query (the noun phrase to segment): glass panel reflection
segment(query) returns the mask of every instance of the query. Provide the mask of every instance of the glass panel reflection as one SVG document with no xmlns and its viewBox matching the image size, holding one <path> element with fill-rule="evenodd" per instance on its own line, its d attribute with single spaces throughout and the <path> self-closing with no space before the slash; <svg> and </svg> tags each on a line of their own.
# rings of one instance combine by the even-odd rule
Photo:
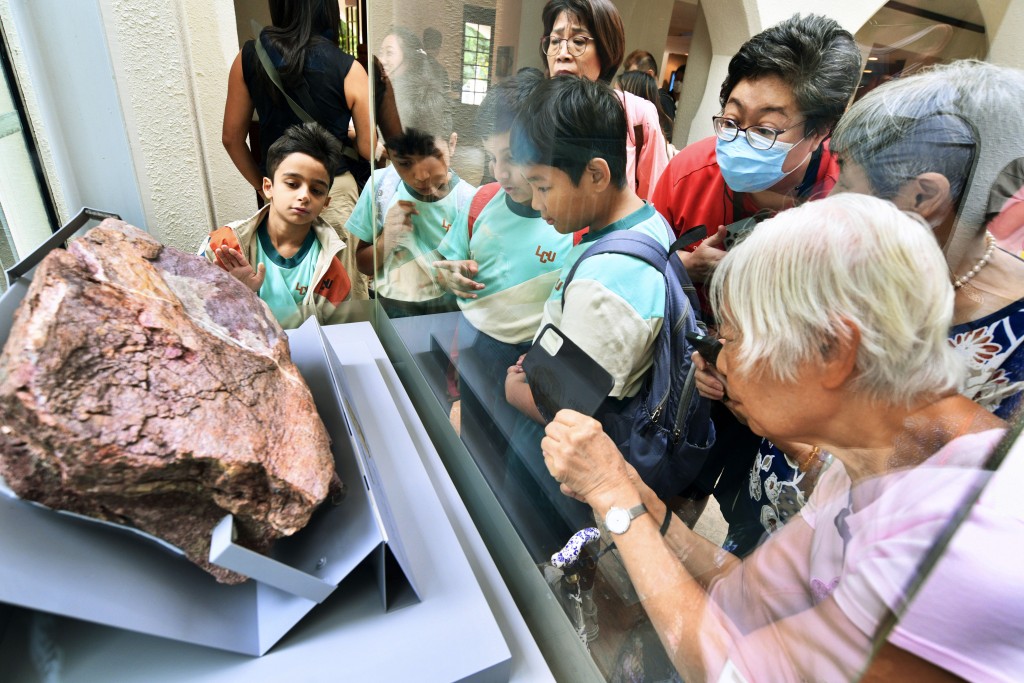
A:
<svg viewBox="0 0 1024 683">
<path fill-rule="evenodd" d="M 934 565 L 948 586 L 983 568 L 930 549 L 946 535 L 972 546 L 983 535 L 976 501 L 996 500 L 1000 544 L 1009 543 L 1015 514 L 989 485 L 998 459 L 989 457 L 1019 406 L 1024 368 L 1024 266 L 984 231 L 989 220 L 1000 239 L 1014 240 L 1019 151 L 995 130 L 1018 109 L 1024 94 L 1020 72 L 968 64 L 891 79 L 866 78 L 865 66 L 913 50 L 931 63 L 975 53 L 976 40 L 910 44 L 865 51 L 839 23 L 821 16 L 795 17 L 750 38 L 727 68 L 718 114 L 734 122 L 736 135 L 716 135 L 709 112 L 702 138 L 674 153 L 664 135 L 673 129 L 655 84 L 609 86 L 624 60 L 625 34 L 639 25 L 639 11 L 622 16 L 610 2 L 551 0 L 536 15 L 464 5 L 453 17 L 448 6 L 371 6 L 369 44 L 382 66 L 378 125 L 385 156 L 347 226 L 359 238 L 360 268 L 424 375 L 560 605 L 607 679 L 680 680 L 852 680 L 879 665 L 907 674 L 939 668 L 965 677 L 981 660 L 924 623 L 958 633 L 921 577 Z M 710 541 L 691 529 L 713 494 L 729 530 Z M 595 402 L 594 419 L 549 407 L 581 406 L 604 375 L 610 387 Z M 701 360 L 681 339 L 685 328 L 721 351 L 717 362 Z M 1020 654 L 1008 647 L 994 656 L 1010 671 Z M 664 338 L 687 349 L 665 361 Z M 556 327 L 553 347 L 537 340 L 546 325 Z M 572 562 L 552 558 L 573 537 Z M 756 131 L 769 132 L 773 144 L 752 144 Z M 540 349 L 559 362 L 532 364 Z M 651 387 L 667 374 L 665 394 Z M 622 235 L 643 246 L 622 247 Z M 1020 628 L 999 622 L 1001 634 Z"/>
</svg>

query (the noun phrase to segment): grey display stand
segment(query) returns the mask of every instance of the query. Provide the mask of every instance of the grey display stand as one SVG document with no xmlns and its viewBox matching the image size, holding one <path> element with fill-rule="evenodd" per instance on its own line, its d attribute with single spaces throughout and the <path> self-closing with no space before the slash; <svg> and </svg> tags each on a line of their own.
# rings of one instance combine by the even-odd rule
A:
<svg viewBox="0 0 1024 683">
<path fill-rule="evenodd" d="M 0 503 L 0 601 L 238 653 L 263 654 L 321 601 L 332 616 L 312 620 L 313 640 L 284 647 L 292 653 L 266 656 L 268 671 L 288 662 L 278 673 L 319 670 L 341 652 L 365 665 L 388 651 L 387 631 L 401 632 L 400 624 L 415 624 L 413 632 L 430 634 L 437 621 L 457 620 L 448 630 L 459 636 L 447 652 L 442 642 L 432 646 L 440 662 L 429 662 L 447 680 L 509 680 L 510 653 L 415 454 L 390 448 L 405 428 L 391 403 L 395 423 L 383 440 L 379 422 L 371 422 L 372 437 L 367 440 L 358 411 L 368 412 L 365 376 L 354 399 L 346 397 L 347 373 L 314 321 L 289 335 L 294 359 L 310 386 L 331 436 L 340 473 L 350 490 L 340 506 L 322 508 L 303 532 L 278 544 L 271 558 L 256 556 L 231 543 L 231 518 L 223 520 L 211 553 L 218 563 L 260 578 L 238 586 L 223 586 L 185 560 L 135 534 L 58 513 L 2 495 Z M 414 678 L 425 662 L 399 657 L 383 667 Z M 24 282 L 17 280 L 0 302 L 0 310 L 12 310 L 10 300 L 24 297 Z M 198 656 L 193 652 L 188 661 L 233 662 L 213 655 Z M 151 646 L 177 661 L 174 647 Z M 9 316 L 0 317 L 0 335 L 6 338 Z M 368 610 L 367 589 L 376 595 L 377 608 Z M 365 363 L 387 389 L 374 360 Z M 437 593 L 439 574 L 448 577 L 444 594 Z M 374 648 L 359 640 L 371 635 L 381 641 Z M 417 613 L 389 623 L 389 614 Z M 342 643 L 334 637 L 334 630 L 347 632 Z M 401 544 L 399 530 L 413 544 Z M 373 407 L 372 416 L 381 416 L 380 406 Z M 374 669 L 355 666 L 369 676 Z M 391 502 L 384 491 L 397 491 Z M 391 396 L 377 396 L 386 406 Z M 395 613 L 384 609 L 410 606 Z M 409 460 L 397 467 L 395 457 Z M 295 648 L 305 651 L 297 662 Z"/>
</svg>

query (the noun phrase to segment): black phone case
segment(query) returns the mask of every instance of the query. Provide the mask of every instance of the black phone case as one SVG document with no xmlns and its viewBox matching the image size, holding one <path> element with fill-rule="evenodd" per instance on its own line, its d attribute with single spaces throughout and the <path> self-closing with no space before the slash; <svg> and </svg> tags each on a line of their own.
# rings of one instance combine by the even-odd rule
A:
<svg viewBox="0 0 1024 683">
<path fill-rule="evenodd" d="M 706 335 L 702 335 L 695 332 L 688 332 L 685 336 L 701 356 L 710 364 L 715 365 L 719 354 L 722 348 L 722 344 L 716 339 Z"/>
<path fill-rule="evenodd" d="M 592 417 L 614 386 L 613 376 L 555 326 L 549 323 L 543 329 L 523 360 L 523 367 L 539 412 L 549 422 L 560 409 L 571 409 Z M 553 335 L 548 342 L 559 347 L 553 353 L 544 345 L 545 335 Z"/>
</svg>

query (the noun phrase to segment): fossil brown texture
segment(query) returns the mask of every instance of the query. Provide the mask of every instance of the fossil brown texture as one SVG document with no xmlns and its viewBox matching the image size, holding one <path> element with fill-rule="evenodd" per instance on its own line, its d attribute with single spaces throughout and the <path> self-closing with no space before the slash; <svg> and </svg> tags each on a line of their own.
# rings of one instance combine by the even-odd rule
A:
<svg viewBox="0 0 1024 683">
<path fill-rule="evenodd" d="M 205 259 L 162 246 L 142 230 L 110 219 L 64 249 L 51 252 L 40 265 L 16 316 L 0 362 L 0 474 L 21 498 L 142 529 L 183 549 L 188 557 L 223 582 L 237 583 L 246 577 L 207 563 L 212 528 L 228 512 L 235 515 L 240 544 L 265 553 L 275 539 L 298 531 L 327 494 L 335 471 L 327 435 L 306 385 L 290 359 L 287 339 L 267 308 L 245 286 Z"/>
</svg>

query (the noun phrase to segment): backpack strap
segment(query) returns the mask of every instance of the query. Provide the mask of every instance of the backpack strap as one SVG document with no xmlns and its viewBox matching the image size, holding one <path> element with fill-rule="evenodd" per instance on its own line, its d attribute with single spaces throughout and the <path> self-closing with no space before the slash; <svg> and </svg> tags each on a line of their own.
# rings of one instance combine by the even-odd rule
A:
<svg viewBox="0 0 1024 683">
<path fill-rule="evenodd" d="M 483 209 L 496 195 L 501 186 L 499 182 L 493 182 L 480 187 L 476 192 L 470 204 L 468 219 L 468 239 L 471 240 L 475 223 Z"/>
<path fill-rule="evenodd" d="M 664 275 L 668 264 L 668 251 L 655 239 L 645 234 L 630 230 L 621 230 L 598 240 L 586 250 L 571 268 L 563 283 L 563 293 L 562 304 L 563 308 L 569 285 L 573 279 L 578 268 L 583 261 L 591 256 L 608 253 L 627 255 L 644 261 Z"/>
</svg>

